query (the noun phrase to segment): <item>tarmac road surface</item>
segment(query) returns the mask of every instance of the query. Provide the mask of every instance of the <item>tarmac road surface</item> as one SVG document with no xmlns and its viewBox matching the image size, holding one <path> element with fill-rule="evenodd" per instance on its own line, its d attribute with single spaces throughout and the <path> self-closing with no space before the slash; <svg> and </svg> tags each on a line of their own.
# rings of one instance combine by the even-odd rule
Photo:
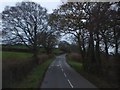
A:
<svg viewBox="0 0 120 90">
<path fill-rule="evenodd" d="M 66 61 L 65 54 L 62 54 L 64 55 L 56 56 L 55 60 L 51 63 L 46 73 L 40 88 L 98 88 L 95 86 L 83 77 L 69 66 Z"/>
</svg>

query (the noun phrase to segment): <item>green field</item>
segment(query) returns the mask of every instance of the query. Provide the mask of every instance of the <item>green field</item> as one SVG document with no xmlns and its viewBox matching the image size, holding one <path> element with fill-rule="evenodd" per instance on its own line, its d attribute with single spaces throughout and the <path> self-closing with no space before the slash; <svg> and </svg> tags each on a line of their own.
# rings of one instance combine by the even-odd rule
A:
<svg viewBox="0 0 120 90">
<path fill-rule="evenodd" d="M 17 44 L 19 45 L 2 45 L 2 47 L 7 48 L 15 48 L 26 49 L 28 47 L 25 45 L 21 45 Z"/>
<path fill-rule="evenodd" d="M 20 59 L 24 59 L 28 57 L 31 57 L 32 55 L 32 53 L 19 52 L 11 52 L 7 51 L 4 51 L 0 52 L 1 54 L 2 52 L 2 58 L 5 59 L 15 59 L 13 58 L 17 59 L 16 58 Z"/>
<path fill-rule="evenodd" d="M 15 72 L 16 75 L 15 78 L 13 79 L 16 81 L 11 81 L 11 84 L 7 86 L 10 87 L 14 87 L 12 88 L 16 87 L 14 88 L 18 87 L 22 88 L 23 87 L 28 88 L 32 87 L 30 88 L 38 87 L 38 84 L 41 84 L 38 82 L 42 81 L 42 79 L 46 70 L 48 66 L 52 61 L 52 58 L 50 61 L 50 57 L 48 60 L 48 58 L 42 63 L 36 66 L 35 65 L 26 75 L 24 71 L 32 67 L 32 59 L 31 56 L 32 58 L 32 53 L 18 52 L 2 51 L 4 52 L 0 52 L 1 55 L 2 53 L 2 61 L 4 70 L 5 70 L 9 69 L 8 70 L 6 73 L 3 73 L 8 75 L 9 78 L 9 70 L 10 70 L 10 72 L 16 71 Z M 22 78 L 21 80 L 17 80 L 17 78 L 16 77 L 20 77 Z M 24 70 L 20 69 L 22 68 L 25 67 L 25 69 Z M 10 83 L 7 81 L 9 81 L 8 78 L 6 82 Z M 13 74 L 10 76 L 14 76 L 14 72 Z M 42 61 L 44 58 L 43 56 Z M 18 75 L 21 74 L 21 76 Z M 34 62 L 33 64 L 34 66 Z M 5 81 L 5 78 L 4 79 Z M 5 86 L 5 83 L 4 84 Z"/>
</svg>

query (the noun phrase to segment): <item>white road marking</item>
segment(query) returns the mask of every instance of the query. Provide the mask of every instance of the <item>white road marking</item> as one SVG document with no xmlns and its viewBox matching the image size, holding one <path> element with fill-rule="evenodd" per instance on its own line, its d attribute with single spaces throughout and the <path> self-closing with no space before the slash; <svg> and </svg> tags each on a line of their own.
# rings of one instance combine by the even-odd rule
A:
<svg viewBox="0 0 120 90">
<path fill-rule="evenodd" d="M 64 72 L 64 76 L 67 77 L 65 73 Z"/>
<path fill-rule="evenodd" d="M 61 69 L 63 73 L 63 71 L 65 70 Z"/>
<path fill-rule="evenodd" d="M 71 82 L 70 82 L 68 78 L 69 85 L 70 83 L 71 88 L 73 88 L 73 86 Z"/>
<path fill-rule="evenodd" d="M 61 62 L 59 65 L 62 67 Z"/>
<path fill-rule="evenodd" d="M 61 68 L 62 70 L 62 65 L 60 63 L 59 65 Z"/>
<path fill-rule="evenodd" d="M 62 68 L 62 66 L 60 65 L 61 70 Z"/>
<path fill-rule="evenodd" d="M 60 66 L 61 69 L 64 74 L 64 75 L 68 82 L 71 87 L 72 89 L 73 87 L 73 86 L 69 79 L 67 77 L 66 73 L 64 73 L 64 71 L 62 67 L 60 60 L 59 63 L 57 66 Z M 68 66 L 66 63 L 64 64 L 67 66 Z"/>
<path fill-rule="evenodd" d="M 60 62 L 59 60 L 59 64 L 62 64 Z"/>
<path fill-rule="evenodd" d="M 58 65 L 57 65 L 58 67 L 60 66 Z"/>
<path fill-rule="evenodd" d="M 68 82 L 71 87 L 72 89 L 73 87 L 73 86 L 69 79 L 67 79 Z M 66 79 L 67 77 L 66 73 L 65 72 L 64 75 Z"/>
<path fill-rule="evenodd" d="M 62 65 L 60 65 L 62 72 L 64 71 L 62 67 Z"/>
</svg>

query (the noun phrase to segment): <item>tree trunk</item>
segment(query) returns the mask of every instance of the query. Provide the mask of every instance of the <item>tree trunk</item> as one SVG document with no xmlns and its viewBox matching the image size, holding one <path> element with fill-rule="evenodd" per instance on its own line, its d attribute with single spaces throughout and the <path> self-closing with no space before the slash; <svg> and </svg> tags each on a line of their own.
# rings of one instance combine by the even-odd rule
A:
<svg viewBox="0 0 120 90">
<path fill-rule="evenodd" d="M 117 39 L 115 39 L 115 54 L 118 55 L 118 46 Z"/>
<path fill-rule="evenodd" d="M 103 42 L 105 43 L 105 50 L 107 57 L 108 55 L 108 47 L 107 42 Z"/>
<path fill-rule="evenodd" d="M 100 42 L 99 37 L 99 31 L 97 31 L 96 34 L 97 39 L 96 42 L 96 73 L 101 74 L 102 72 L 101 59 L 100 55 L 100 51 L 99 40 Z M 97 28 L 97 30 L 98 30 L 98 29 Z"/>
<path fill-rule="evenodd" d="M 48 56 L 51 52 L 51 50 L 50 49 L 46 49 Z"/>
<path fill-rule="evenodd" d="M 81 56 L 82 56 L 82 59 L 83 69 L 86 70 L 85 59 L 84 58 L 84 54 L 81 46 L 81 42 L 80 38 L 81 40 L 80 35 L 78 35 L 77 40 L 78 38 L 77 42 L 78 40 L 78 44 Z"/>
<path fill-rule="evenodd" d="M 35 61 L 36 64 L 39 64 L 38 57 L 38 52 L 36 51 L 33 52 L 33 57 Z"/>
<path fill-rule="evenodd" d="M 34 25 L 35 23 L 34 30 L 34 37 L 33 50 L 33 56 L 35 60 L 36 64 L 38 64 L 39 63 L 38 58 L 38 54 L 37 41 L 37 25 L 35 21 Z M 36 18 L 36 20 L 37 20 L 37 19 Z"/>
<path fill-rule="evenodd" d="M 116 29 L 115 31 L 116 28 L 114 26 L 114 34 L 115 46 L 115 54 L 118 55 L 118 42 L 116 34 Z"/>
<path fill-rule="evenodd" d="M 88 54 L 87 61 L 88 71 L 93 72 L 95 72 L 96 66 L 95 54 L 94 49 L 94 42 L 93 37 L 93 33 L 90 29 L 90 33 L 89 44 Z"/>
<path fill-rule="evenodd" d="M 83 53 L 83 57 L 84 59 L 86 54 L 85 43 L 84 36 L 82 35 L 81 37 L 82 41 Z"/>
<path fill-rule="evenodd" d="M 108 41 L 107 39 L 104 34 L 103 36 L 105 47 L 105 52 L 108 57 L 109 52 L 108 54 L 108 43 L 107 45 Z"/>
</svg>

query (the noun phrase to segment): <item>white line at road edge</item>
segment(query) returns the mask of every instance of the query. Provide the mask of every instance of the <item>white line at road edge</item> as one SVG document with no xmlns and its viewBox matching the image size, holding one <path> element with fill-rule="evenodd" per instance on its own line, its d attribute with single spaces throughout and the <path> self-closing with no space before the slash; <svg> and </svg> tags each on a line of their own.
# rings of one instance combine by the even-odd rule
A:
<svg viewBox="0 0 120 90">
<path fill-rule="evenodd" d="M 73 86 L 69 80 L 68 78 L 68 81 L 71 87 L 73 88 Z"/>
</svg>

